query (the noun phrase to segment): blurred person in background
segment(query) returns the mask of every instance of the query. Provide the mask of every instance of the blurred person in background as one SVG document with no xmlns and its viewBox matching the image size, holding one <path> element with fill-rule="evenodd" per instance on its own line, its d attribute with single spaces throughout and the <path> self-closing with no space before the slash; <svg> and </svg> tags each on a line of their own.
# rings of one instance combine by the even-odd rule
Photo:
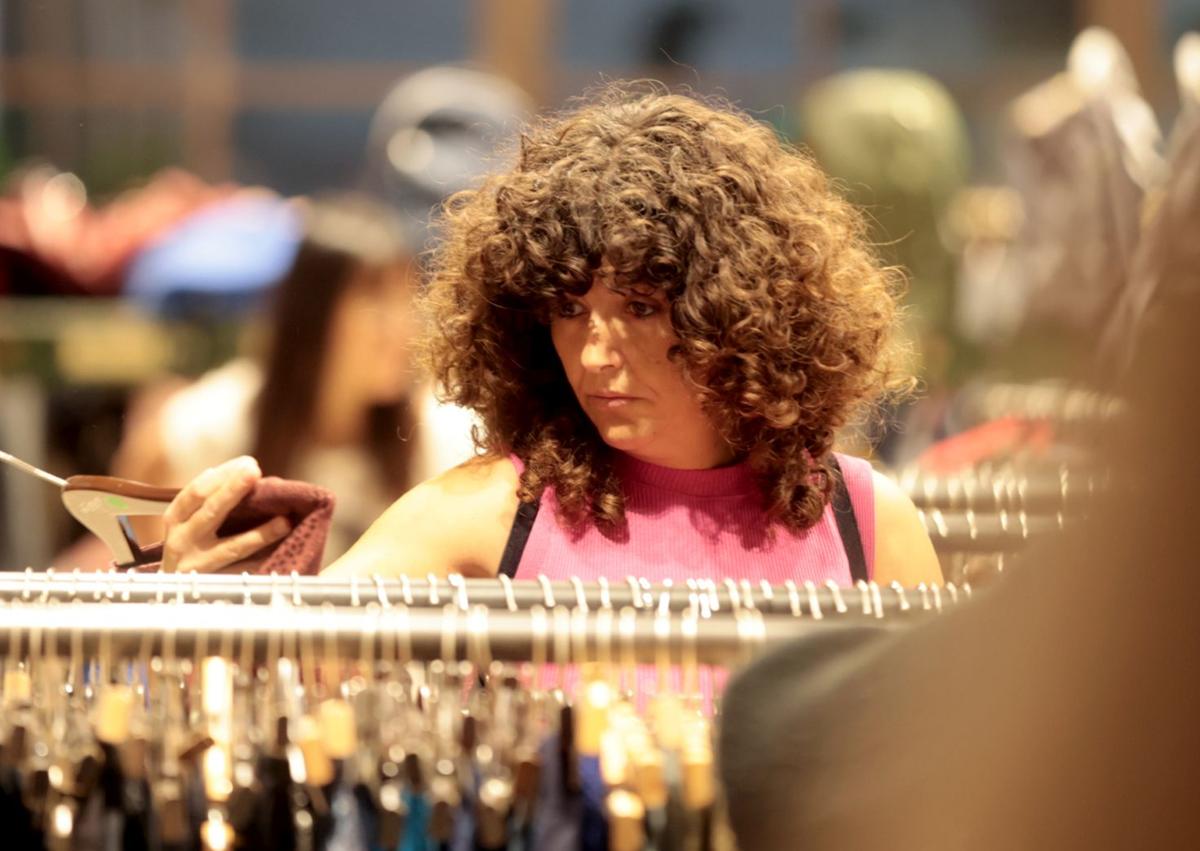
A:
<svg viewBox="0 0 1200 851">
<path fill-rule="evenodd" d="M 871 236 L 884 260 L 902 268 L 909 282 L 903 329 L 913 345 L 912 371 L 922 379 L 922 399 L 890 412 L 884 431 L 876 436 L 875 451 L 889 464 L 905 463 L 938 436 L 947 395 L 976 366 L 953 327 L 956 258 L 946 242 L 944 220 L 951 203 L 966 184 L 970 168 L 970 149 L 964 117 L 945 86 L 925 74 L 909 70 L 863 69 L 835 75 L 809 88 L 800 102 L 801 137 L 820 163 L 867 213 Z"/>
<path fill-rule="evenodd" d="M 115 474 L 162 486 L 180 486 L 206 469 L 239 454 L 253 454 L 268 475 L 300 479 L 329 488 L 338 500 L 326 551 L 328 559 L 339 555 L 391 502 L 411 486 L 472 456 L 468 413 L 436 402 L 429 387 L 420 383 L 409 351 L 418 327 L 413 308 L 418 282 L 418 267 L 396 216 L 387 208 L 362 196 L 348 194 L 323 198 L 303 204 L 303 236 L 292 265 L 274 292 L 266 356 L 261 361 L 239 357 L 134 415 L 114 463 Z M 153 539 L 154 528 L 139 527 L 140 537 Z"/>
<path fill-rule="evenodd" d="M 852 582 L 855 576 L 911 585 L 941 579 L 932 546 L 909 499 L 864 461 L 832 452 L 835 432 L 878 396 L 907 383 L 893 368 L 894 274 L 880 266 L 865 241 L 861 214 L 835 192 L 811 159 L 781 144 L 773 130 L 726 106 L 712 107 L 690 98 L 614 85 L 572 112 L 535 124 L 522 135 L 516 165 L 450 201 L 425 301 L 433 321 L 428 341 L 434 376 L 450 400 L 479 414 L 481 457 L 420 485 L 398 500 L 333 569 L 368 574 L 394 571 L 591 577 L 639 574 L 656 580 L 698 575 Z M 223 570 L 264 543 L 261 537 L 217 538 L 219 522 L 253 485 L 259 473 L 251 459 L 239 459 L 194 479 L 169 508 L 164 568 Z"/>
</svg>

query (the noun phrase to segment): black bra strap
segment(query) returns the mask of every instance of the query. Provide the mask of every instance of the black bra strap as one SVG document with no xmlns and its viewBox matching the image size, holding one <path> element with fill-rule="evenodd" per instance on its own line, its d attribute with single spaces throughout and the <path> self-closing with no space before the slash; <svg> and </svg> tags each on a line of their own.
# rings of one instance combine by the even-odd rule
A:
<svg viewBox="0 0 1200 851">
<path fill-rule="evenodd" d="M 500 574 L 514 579 L 540 506 L 540 502 L 521 502 L 518 507 L 510 531 L 498 570 Z"/>
<path fill-rule="evenodd" d="M 835 456 L 830 454 L 830 464 L 834 472 L 834 486 L 832 496 L 833 511 L 843 546 L 848 558 L 852 582 L 868 581 L 869 577 L 862 542 L 861 533 L 841 468 Z"/>
</svg>

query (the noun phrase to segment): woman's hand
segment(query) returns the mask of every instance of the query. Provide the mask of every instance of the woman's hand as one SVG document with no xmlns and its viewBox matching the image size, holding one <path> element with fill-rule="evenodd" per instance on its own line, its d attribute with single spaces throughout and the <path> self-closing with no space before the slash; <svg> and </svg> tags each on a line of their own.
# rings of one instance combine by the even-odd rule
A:
<svg viewBox="0 0 1200 851">
<path fill-rule="evenodd" d="M 262 475 L 257 463 L 253 458 L 243 456 L 206 470 L 191 481 L 173 500 L 163 516 L 165 528 L 162 568 L 163 572 L 216 572 L 242 561 L 288 534 L 291 526 L 285 517 L 277 517 L 251 530 L 228 537 L 217 537 L 217 531 L 233 509 L 254 487 Z"/>
</svg>

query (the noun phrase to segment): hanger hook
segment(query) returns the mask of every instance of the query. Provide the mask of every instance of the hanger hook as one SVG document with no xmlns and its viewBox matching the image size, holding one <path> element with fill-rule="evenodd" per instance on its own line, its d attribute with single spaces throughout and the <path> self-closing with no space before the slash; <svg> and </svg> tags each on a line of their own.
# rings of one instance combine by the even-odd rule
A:
<svg viewBox="0 0 1200 851">
<path fill-rule="evenodd" d="M 832 579 L 828 579 L 825 584 L 829 589 L 834 600 L 835 609 L 838 614 L 844 614 L 848 611 L 848 607 L 842 595 L 841 589 L 836 581 Z"/>
<path fill-rule="evenodd" d="M 657 674 L 658 690 L 659 694 L 667 692 L 670 663 L 670 649 L 669 644 L 671 629 L 671 623 L 670 598 L 669 591 L 664 591 L 660 594 L 659 603 L 654 613 L 653 630 L 655 642 L 655 663 Z"/>
<path fill-rule="evenodd" d="M 45 604 L 49 597 L 50 592 L 55 576 L 55 569 L 52 567 L 47 567 L 43 574 L 43 589 L 41 599 L 41 603 Z"/>
<path fill-rule="evenodd" d="M 465 614 L 469 611 L 470 605 L 468 594 L 463 577 L 460 574 L 452 573 L 447 576 L 447 582 L 451 587 L 457 605 L 460 611 Z"/>
<path fill-rule="evenodd" d="M 636 682 L 636 663 L 635 642 L 638 610 L 631 606 L 625 606 L 619 611 L 618 630 L 621 638 L 620 647 L 620 686 L 623 696 L 632 696 Z"/>
<path fill-rule="evenodd" d="M 322 618 L 324 625 L 324 649 L 325 663 L 330 673 L 330 682 L 336 684 L 342 682 L 341 667 L 337 646 L 337 629 L 336 609 L 330 601 L 326 600 L 321 606 Z"/>
<path fill-rule="evenodd" d="M 610 604 L 611 600 L 605 600 L 609 605 L 602 604 L 596 615 L 596 638 L 597 658 L 605 677 L 611 678 L 613 670 L 613 644 L 614 612 Z"/>
<path fill-rule="evenodd" d="M 243 628 L 241 632 L 241 643 L 238 666 L 242 675 L 246 677 L 252 682 L 255 678 L 255 670 L 252 633 L 253 626 L 257 619 L 251 611 L 254 605 L 249 572 L 243 571 L 241 575 L 243 586 L 243 594 L 242 603 L 244 618 Z"/>
<path fill-rule="evenodd" d="M 547 576 L 543 574 L 538 574 L 537 580 L 543 592 L 543 604 L 548 611 L 553 611 L 556 607 L 556 603 L 550 582 Z"/>
<path fill-rule="evenodd" d="M 294 570 L 290 572 L 291 584 L 291 591 L 292 595 L 291 602 L 294 607 L 300 607 L 304 606 L 304 600 L 300 590 L 300 579 L 298 571 Z"/>
<path fill-rule="evenodd" d="M 868 583 L 871 594 L 871 597 L 875 612 L 875 618 L 880 619 L 885 618 L 885 612 L 882 601 L 882 595 L 878 583 L 873 580 Z"/>
<path fill-rule="evenodd" d="M 631 604 L 635 610 L 642 608 L 641 593 L 637 579 L 631 575 L 627 575 L 626 581 L 630 588 L 631 594 Z"/>
<path fill-rule="evenodd" d="M 513 585 L 511 578 L 506 574 L 500 573 L 498 578 L 503 591 L 507 610 L 512 612 L 519 611 L 516 603 Z"/>
<path fill-rule="evenodd" d="M 805 588 L 810 609 L 810 613 L 814 620 L 821 620 L 823 615 L 815 583 L 810 580 L 804 580 L 803 584 Z"/>
<path fill-rule="evenodd" d="M 571 576 L 570 582 L 575 592 L 576 598 L 576 608 L 586 614 L 589 610 L 588 604 L 582 581 L 578 576 Z"/>
<path fill-rule="evenodd" d="M 869 617 L 872 613 L 872 609 L 870 589 L 868 583 L 861 579 L 856 582 L 856 587 L 860 594 L 862 614 Z"/>
<path fill-rule="evenodd" d="M 531 627 L 531 647 L 532 677 L 534 681 L 535 691 L 544 692 L 544 678 L 548 655 L 548 629 L 546 608 L 536 604 L 529 608 Z"/>
<path fill-rule="evenodd" d="M 371 576 L 374 583 L 379 604 L 382 609 L 387 609 L 392 606 L 388 597 L 383 579 L 378 573 L 373 573 Z"/>
<path fill-rule="evenodd" d="M 742 609 L 739 590 L 737 584 L 732 578 L 726 577 L 723 583 L 728 595 L 731 609 L 736 613 Z"/>
<path fill-rule="evenodd" d="M 612 604 L 608 579 L 604 576 L 600 576 L 597 580 L 599 588 L 600 599 L 599 601 L 601 609 L 612 609 Z"/>
<path fill-rule="evenodd" d="M 395 607 L 396 635 L 396 645 L 394 649 L 396 654 L 396 662 L 400 668 L 406 668 L 414 659 L 412 639 L 412 631 L 409 606 L 405 603 Z"/>
<path fill-rule="evenodd" d="M 359 660 L 364 680 L 369 682 L 375 680 L 378 672 L 375 653 L 376 641 L 379 630 L 379 621 L 381 608 L 368 606 L 366 610 L 367 617 L 362 619 L 363 627 L 360 636 L 360 643 Z"/>
<path fill-rule="evenodd" d="M 566 607 L 556 606 L 551 611 L 553 622 L 553 638 L 556 673 L 556 689 L 560 697 L 565 699 L 565 684 L 566 670 L 570 662 L 570 618 Z"/>
<path fill-rule="evenodd" d="M 739 588 L 743 603 L 747 608 L 756 609 L 757 605 L 754 596 L 753 587 L 748 579 L 744 578 L 739 581 Z"/>
<path fill-rule="evenodd" d="M 788 596 L 790 611 L 793 617 L 802 617 L 802 611 L 798 589 L 795 582 L 790 579 L 785 581 L 784 586 L 787 592 Z"/>
</svg>

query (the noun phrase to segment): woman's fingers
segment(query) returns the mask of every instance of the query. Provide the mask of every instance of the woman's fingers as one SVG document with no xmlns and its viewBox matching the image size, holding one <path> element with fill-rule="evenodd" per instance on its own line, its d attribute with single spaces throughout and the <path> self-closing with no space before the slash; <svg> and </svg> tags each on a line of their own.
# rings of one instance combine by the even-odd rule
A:
<svg viewBox="0 0 1200 851">
<path fill-rule="evenodd" d="M 227 566 L 254 553 L 286 535 L 290 527 L 285 518 L 277 518 L 247 532 L 227 538 L 218 538 L 217 532 L 232 510 L 250 493 L 261 476 L 257 461 L 247 456 L 242 456 L 207 470 L 196 477 L 177 495 L 163 515 L 165 530 L 162 569 L 167 572 L 186 571 L 210 572 Z"/>
<path fill-rule="evenodd" d="M 209 571 L 241 561 L 253 555 L 264 548 L 284 538 L 291 531 L 291 525 L 286 517 L 277 517 L 251 530 L 219 540 L 218 544 L 210 551 L 211 557 Z"/>
<path fill-rule="evenodd" d="M 218 572 L 244 561 L 268 546 L 284 538 L 291 531 L 291 523 L 284 517 L 277 517 L 251 530 L 224 538 L 207 538 L 207 545 L 183 545 L 169 538 L 164 547 L 162 567 L 163 572 Z M 238 570 L 242 570 L 245 566 L 239 565 Z"/>
<path fill-rule="evenodd" d="M 200 538 L 215 534 L 232 510 L 250 493 L 261 476 L 257 463 L 248 458 L 235 460 L 237 464 L 231 463 L 214 469 L 220 472 L 220 477 L 214 488 L 211 482 L 206 482 L 205 486 L 213 488 L 209 494 L 186 522 L 193 537 Z"/>
<path fill-rule="evenodd" d="M 223 484 L 231 480 L 244 482 L 248 476 L 251 484 L 261 475 L 256 460 L 247 456 L 241 456 L 204 471 L 191 480 L 176 496 L 163 514 L 163 520 L 166 525 L 171 526 L 187 522 Z"/>
</svg>

